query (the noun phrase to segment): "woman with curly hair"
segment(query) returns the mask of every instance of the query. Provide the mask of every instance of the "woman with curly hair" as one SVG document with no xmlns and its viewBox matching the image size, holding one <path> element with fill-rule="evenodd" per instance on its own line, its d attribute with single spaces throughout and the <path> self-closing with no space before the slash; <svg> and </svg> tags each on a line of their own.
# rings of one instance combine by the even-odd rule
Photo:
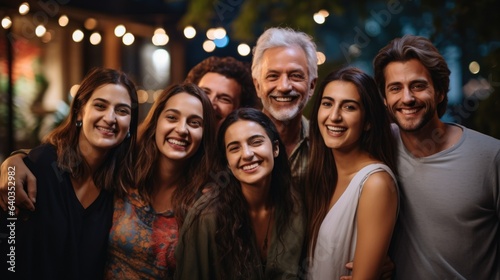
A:
<svg viewBox="0 0 500 280">
<path fill-rule="evenodd" d="M 177 268 L 175 279 L 270 279 L 297 276 L 304 235 L 304 221 L 300 206 L 292 192 L 291 173 L 285 150 L 278 133 L 271 120 L 260 111 L 249 108 L 243 108 L 232 112 L 220 126 L 217 141 L 220 156 L 217 161 L 218 174 L 212 177 L 217 179 L 210 191 L 203 195 L 190 211 L 182 228 L 178 246 L 176 250 Z"/>
</svg>

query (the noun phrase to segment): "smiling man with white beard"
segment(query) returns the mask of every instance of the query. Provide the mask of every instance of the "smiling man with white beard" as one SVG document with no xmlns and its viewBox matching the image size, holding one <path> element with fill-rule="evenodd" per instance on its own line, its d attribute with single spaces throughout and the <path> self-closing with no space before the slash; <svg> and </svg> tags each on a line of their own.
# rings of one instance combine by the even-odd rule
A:
<svg viewBox="0 0 500 280">
<path fill-rule="evenodd" d="M 277 128 L 285 147 L 291 165 L 293 181 L 298 191 L 302 194 L 304 186 L 305 173 L 307 166 L 309 148 L 308 141 L 309 122 L 302 114 L 303 110 L 309 99 L 313 94 L 317 78 L 317 64 L 316 47 L 310 36 L 302 32 L 298 32 L 288 28 L 270 28 L 260 36 L 253 51 L 252 75 L 257 93 L 262 102 L 264 112 L 273 122 Z"/>
</svg>

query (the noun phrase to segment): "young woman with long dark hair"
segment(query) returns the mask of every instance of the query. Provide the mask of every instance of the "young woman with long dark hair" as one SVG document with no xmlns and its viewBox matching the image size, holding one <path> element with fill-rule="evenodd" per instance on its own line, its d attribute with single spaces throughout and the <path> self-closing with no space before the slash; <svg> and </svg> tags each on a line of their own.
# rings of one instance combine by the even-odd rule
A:
<svg viewBox="0 0 500 280">
<path fill-rule="evenodd" d="M 306 199 L 308 215 L 307 238 L 309 261 L 309 279 L 338 279 L 343 275 L 350 275 L 350 271 L 345 268 L 345 264 L 354 260 L 353 279 L 378 279 L 386 256 L 397 215 L 398 199 L 396 179 L 392 170 L 396 170 L 394 145 L 389 119 L 373 78 L 356 68 L 343 68 L 328 75 L 321 84 L 317 98 L 314 103 L 310 123 L 310 155 L 307 178 Z"/>
<path fill-rule="evenodd" d="M 285 150 L 278 133 L 271 120 L 259 110 L 247 108 L 235 110 L 229 115 L 219 128 L 218 141 L 219 156 L 217 162 L 216 184 L 202 197 L 197 202 L 186 218 L 176 252 L 178 264 L 176 279 L 271 279 L 297 275 L 304 237 L 304 222 L 300 206 L 292 191 L 291 173 Z"/>
</svg>

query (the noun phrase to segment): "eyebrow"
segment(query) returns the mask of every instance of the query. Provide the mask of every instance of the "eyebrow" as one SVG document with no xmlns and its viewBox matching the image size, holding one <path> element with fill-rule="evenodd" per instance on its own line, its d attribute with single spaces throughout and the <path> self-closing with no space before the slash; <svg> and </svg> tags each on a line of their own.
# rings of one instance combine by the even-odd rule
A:
<svg viewBox="0 0 500 280">
<path fill-rule="evenodd" d="M 343 99 L 345 100 L 341 100 L 342 105 L 344 103 L 350 102 L 358 104 L 360 104 L 360 102 L 356 100 L 350 99 Z M 325 99 L 332 101 L 336 101 L 331 97 L 327 96 L 323 96 L 322 99 L 322 100 Z"/>
<path fill-rule="evenodd" d="M 409 81 L 409 84 L 420 83 L 424 83 L 429 84 L 429 81 L 426 79 L 417 79 Z M 386 88 L 387 88 L 394 85 L 400 85 L 403 83 L 398 81 L 397 81 L 395 82 L 394 82 L 387 84 Z"/>
<path fill-rule="evenodd" d="M 267 68 L 267 72 L 272 71 L 284 72 L 283 71 L 287 72 L 291 72 L 298 71 L 303 72 L 307 71 L 307 67 L 305 67 L 299 63 L 297 62 L 295 62 L 291 64 L 293 65 L 287 65 L 269 66 Z"/>
<path fill-rule="evenodd" d="M 232 96 L 227 93 L 221 93 L 217 95 L 220 96 L 231 98 L 230 99 L 232 100 L 233 99 Z"/>
<path fill-rule="evenodd" d="M 265 136 L 260 134 L 255 134 L 257 135 L 254 135 L 248 138 L 246 141 L 251 141 L 257 138 L 265 138 Z M 226 149 L 227 148 L 232 145 L 238 144 L 238 141 L 233 141 L 229 143 L 226 145 Z"/>
<path fill-rule="evenodd" d="M 203 91 L 207 91 L 212 92 L 212 90 L 210 88 L 206 87 L 200 87 Z"/>
<path fill-rule="evenodd" d="M 388 87 L 395 85 L 400 85 L 403 83 L 399 82 L 393 82 L 388 84 L 387 83 L 386 88 L 390 88 Z"/>
<path fill-rule="evenodd" d="M 103 102 L 107 104 L 111 104 L 110 103 L 108 100 L 101 98 L 97 97 L 92 100 L 94 103 L 94 101 L 98 101 Z M 120 106 L 124 106 L 128 108 L 132 108 L 131 107 L 129 104 L 123 103 L 119 103 L 118 102 L 117 107 Z"/>
<path fill-rule="evenodd" d="M 230 94 L 223 92 L 216 95 L 220 96 L 224 96 L 227 97 L 231 99 L 233 99 Z M 207 91 L 211 93 L 213 92 L 217 93 L 218 92 L 214 91 L 211 89 L 207 87 L 200 87 L 202 90 Z"/>
<path fill-rule="evenodd" d="M 178 109 L 172 108 L 168 108 L 164 110 L 163 113 L 172 112 L 177 114 L 181 114 L 181 113 Z M 202 120 L 203 120 L 203 117 L 195 114 L 191 114 L 193 115 L 189 115 L 188 118 L 194 118 L 192 117 L 199 118 Z"/>
</svg>

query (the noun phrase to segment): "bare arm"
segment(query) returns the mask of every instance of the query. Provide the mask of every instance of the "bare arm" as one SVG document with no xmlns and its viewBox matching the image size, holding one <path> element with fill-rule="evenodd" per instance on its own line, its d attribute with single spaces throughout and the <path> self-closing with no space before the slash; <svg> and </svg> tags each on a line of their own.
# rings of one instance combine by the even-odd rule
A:
<svg viewBox="0 0 500 280">
<path fill-rule="evenodd" d="M 395 267 L 394 263 L 392 261 L 389 256 L 386 256 L 383 264 L 381 270 L 380 280 L 391 280 L 392 278 Z M 349 270 L 352 270 L 353 268 L 354 263 L 352 261 L 348 263 L 344 266 Z M 339 279 L 342 280 L 351 280 L 353 276 L 343 276 Z"/>
<path fill-rule="evenodd" d="M 391 176 L 385 172 L 378 172 L 371 175 L 367 180 L 364 185 L 359 202 L 357 213 L 357 221 L 358 230 L 357 241 L 354 258 L 355 266 L 353 270 L 353 279 L 379 279 L 381 273 L 381 269 L 386 259 L 388 249 L 396 220 L 398 198 L 395 184 Z"/>
<path fill-rule="evenodd" d="M 15 188 L 15 202 L 16 208 L 19 207 L 33 211 L 35 208 L 34 204 L 36 201 L 36 179 L 32 173 L 24 163 L 23 158 L 27 155 L 20 153 L 11 156 L 4 161 L 0 167 L 0 207 L 5 211 L 7 210 L 9 198 L 9 181 L 10 183 L 11 189 L 14 182 Z"/>
</svg>

